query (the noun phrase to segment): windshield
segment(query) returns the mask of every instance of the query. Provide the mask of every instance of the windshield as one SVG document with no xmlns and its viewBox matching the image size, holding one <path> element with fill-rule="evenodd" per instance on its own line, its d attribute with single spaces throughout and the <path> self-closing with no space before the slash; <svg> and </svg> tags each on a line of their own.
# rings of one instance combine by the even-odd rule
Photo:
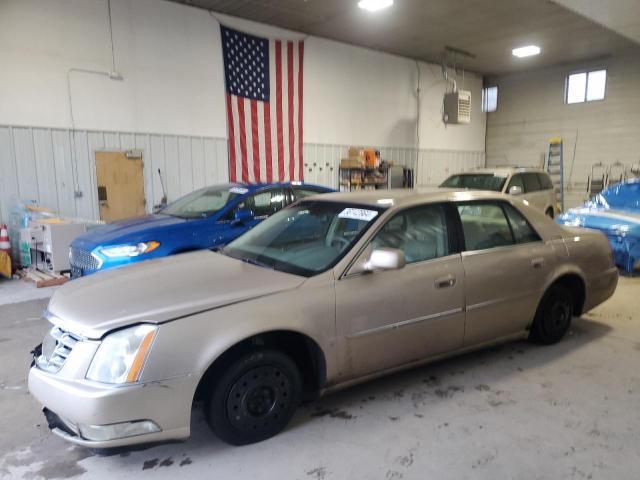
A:
<svg viewBox="0 0 640 480">
<path fill-rule="evenodd" d="M 488 174 L 463 174 L 453 175 L 446 179 L 439 187 L 452 188 L 463 188 L 477 190 L 502 191 L 506 180 L 505 176 L 498 176 L 490 173 Z"/>
<path fill-rule="evenodd" d="M 298 275 L 311 276 L 324 271 L 335 265 L 360 237 L 373 222 L 382 209 L 340 203 L 307 201 L 300 203 L 280 211 L 228 245 L 222 250 L 223 254 L 262 266 Z"/>
<path fill-rule="evenodd" d="M 226 186 L 207 187 L 191 193 L 177 200 L 166 207 L 160 213 L 187 219 L 207 217 L 219 211 L 232 200 L 236 197 L 247 192 L 247 189 L 235 186 Z"/>
</svg>

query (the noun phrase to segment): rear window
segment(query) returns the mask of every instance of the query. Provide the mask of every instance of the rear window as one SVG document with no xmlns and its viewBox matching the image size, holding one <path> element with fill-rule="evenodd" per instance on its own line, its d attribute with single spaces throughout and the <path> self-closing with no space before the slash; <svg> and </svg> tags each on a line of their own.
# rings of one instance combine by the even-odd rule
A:
<svg viewBox="0 0 640 480">
<path fill-rule="evenodd" d="M 529 193 L 541 190 L 542 188 L 539 178 L 537 173 L 531 172 L 522 174 L 524 185 L 524 192 Z"/>
<path fill-rule="evenodd" d="M 461 174 L 453 175 L 446 179 L 440 186 L 444 188 L 464 188 L 474 190 L 502 191 L 503 188 L 506 181 L 506 177 L 497 175 L 490 173 L 484 173 L 480 174 Z"/>
<path fill-rule="evenodd" d="M 538 178 L 540 183 L 543 190 L 550 190 L 554 188 L 553 184 L 548 174 L 542 173 L 538 173 Z"/>
</svg>

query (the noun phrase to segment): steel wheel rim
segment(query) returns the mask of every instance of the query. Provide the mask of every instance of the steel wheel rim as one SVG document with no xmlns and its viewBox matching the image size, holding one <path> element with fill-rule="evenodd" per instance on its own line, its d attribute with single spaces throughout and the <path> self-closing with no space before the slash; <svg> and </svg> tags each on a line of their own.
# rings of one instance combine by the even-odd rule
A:
<svg viewBox="0 0 640 480">
<path fill-rule="evenodd" d="M 284 418 L 284 414 L 291 401 L 291 381 L 279 366 L 266 365 L 249 370 L 241 375 L 235 382 L 230 390 L 226 404 L 227 415 L 230 422 L 235 428 L 245 431 L 253 431 L 266 428 L 276 424 Z"/>
<path fill-rule="evenodd" d="M 548 331 L 552 334 L 557 334 L 562 332 L 565 330 L 571 319 L 571 306 L 569 301 L 565 298 L 559 297 L 555 297 L 552 301 L 547 319 L 547 325 Z"/>
</svg>

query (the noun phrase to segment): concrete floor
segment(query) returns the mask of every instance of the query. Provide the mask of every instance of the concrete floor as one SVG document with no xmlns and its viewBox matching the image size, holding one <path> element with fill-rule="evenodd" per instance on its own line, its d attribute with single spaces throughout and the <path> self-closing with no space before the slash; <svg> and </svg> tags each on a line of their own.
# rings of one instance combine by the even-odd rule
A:
<svg viewBox="0 0 640 480">
<path fill-rule="evenodd" d="M 188 442 L 163 445 L 140 451 L 121 451 L 109 456 L 69 445 L 48 433 L 38 407 L 27 391 L 25 383 L 30 347 L 39 342 L 47 327 L 38 317 L 46 301 L 37 300 L 0 307 L 0 478 L 23 479 L 85 478 L 90 479 L 168 478 L 271 479 L 455 479 L 476 478 L 499 479 L 638 479 L 640 472 L 640 279 L 622 278 L 614 298 L 574 323 L 569 336 L 556 346 L 545 347 L 519 342 L 441 362 L 339 392 L 302 407 L 287 431 L 269 441 L 237 449 L 221 443 L 209 431 L 200 413 L 194 416 L 192 437 Z"/>
</svg>

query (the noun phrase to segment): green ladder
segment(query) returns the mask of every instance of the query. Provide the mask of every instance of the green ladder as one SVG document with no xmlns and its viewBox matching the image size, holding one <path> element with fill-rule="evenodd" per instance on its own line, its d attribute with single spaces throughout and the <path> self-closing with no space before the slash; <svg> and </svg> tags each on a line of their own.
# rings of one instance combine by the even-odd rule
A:
<svg viewBox="0 0 640 480">
<path fill-rule="evenodd" d="M 550 176 L 554 185 L 556 194 L 556 198 L 560 211 L 564 211 L 564 185 L 563 162 L 563 146 L 562 139 L 558 137 L 559 138 L 551 138 L 549 142 L 548 154 L 547 155 L 545 169 Z"/>
</svg>

